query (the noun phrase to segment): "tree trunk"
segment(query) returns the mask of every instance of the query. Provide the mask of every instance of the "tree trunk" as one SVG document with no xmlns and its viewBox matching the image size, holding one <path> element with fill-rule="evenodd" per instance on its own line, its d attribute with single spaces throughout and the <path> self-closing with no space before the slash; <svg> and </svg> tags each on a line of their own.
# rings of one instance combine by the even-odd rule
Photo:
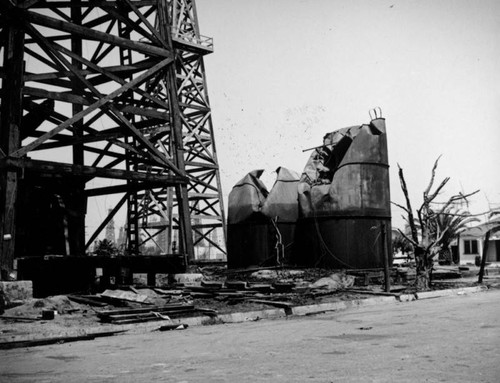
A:
<svg viewBox="0 0 500 383">
<path fill-rule="evenodd" d="M 415 286 L 418 291 L 422 291 L 429 290 L 431 286 L 431 280 L 433 263 L 429 256 L 423 248 L 419 247 L 415 249 L 416 273 L 416 277 Z"/>
<path fill-rule="evenodd" d="M 430 290 L 432 278 L 431 279 L 432 271 L 432 267 L 428 269 L 425 269 L 417 270 L 416 277 L 415 286 L 418 292 L 419 291 L 425 291 Z"/>
</svg>

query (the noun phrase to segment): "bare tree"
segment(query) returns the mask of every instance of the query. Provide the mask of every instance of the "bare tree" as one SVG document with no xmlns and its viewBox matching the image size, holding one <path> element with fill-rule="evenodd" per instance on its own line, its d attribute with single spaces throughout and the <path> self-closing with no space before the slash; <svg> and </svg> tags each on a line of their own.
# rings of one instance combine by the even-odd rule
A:
<svg viewBox="0 0 500 383">
<path fill-rule="evenodd" d="M 439 224 L 440 221 L 444 222 L 443 216 L 452 215 L 459 218 L 459 222 L 467 223 L 471 219 L 471 215 L 467 212 L 460 212 L 452 210 L 459 201 L 467 201 L 467 198 L 479 192 L 478 190 L 468 194 L 464 194 L 460 193 L 452 196 L 445 203 L 437 203 L 436 199 L 450 179 L 448 176 L 443 180 L 434 188 L 436 169 L 440 158 L 439 156 L 436 160 L 432 169 L 430 181 L 423 193 L 423 202 L 414 214 L 402 168 L 398 164 L 400 184 L 406 200 L 406 207 L 395 203 L 394 204 L 404 210 L 406 214 L 405 218 L 410 228 L 410 236 L 399 230 L 400 234 L 410 242 L 413 246 L 416 265 L 416 281 L 415 285 L 418 290 L 426 290 L 430 288 L 434 258 L 441 252 L 444 246 L 449 245 L 448 239 L 453 227 L 449 225 L 443 226 Z"/>
</svg>

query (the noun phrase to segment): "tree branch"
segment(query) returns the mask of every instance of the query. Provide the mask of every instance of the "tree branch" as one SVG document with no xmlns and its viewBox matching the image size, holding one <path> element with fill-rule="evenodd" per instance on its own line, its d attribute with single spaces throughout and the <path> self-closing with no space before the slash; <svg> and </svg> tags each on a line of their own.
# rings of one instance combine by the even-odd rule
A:
<svg viewBox="0 0 500 383">
<path fill-rule="evenodd" d="M 424 193 L 424 200 L 425 200 L 432 187 L 434 182 L 436 169 L 438 165 L 439 159 L 440 159 L 442 155 L 440 155 L 436 160 L 433 166 L 433 168 L 431 172 L 431 178 L 429 184 L 425 190 Z"/>
<path fill-rule="evenodd" d="M 398 228 L 399 233 L 409 242 L 413 245 L 415 246 L 419 246 L 419 244 L 414 241 L 414 240 L 410 238 L 403 232 L 399 229 Z"/>
<path fill-rule="evenodd" d="M 391 205 L 392 204 L 400 208 L 406 212 L 408 213 L 408 209 L 405 207 L 397 203 L 391 201 Z"/>
<path fill-rule="evenodd" d="M 407 208 L 408 218 L 408 222 L 410 226 L 413 240 L 412 242 L 418 244 L 418 234 L 417 230 L 415 226 L 414 219 L 412 211 L 411 203 L 409 197 L 408 191 L 402 168 L 401 168 L 399 164 L 398 165 L 399 171 L 398 171 L 401 187 L 405 197 Z"/>
<path fill-rule="evenodd" d="M 446 177 L 437 188 L 431 196 L 431 197 L 426 196 L 427 200 L 426 202 L 429 204 L 436 198 L 443 187 L 447 184 L 450 179 L 450 177 Z"/>
</svg>

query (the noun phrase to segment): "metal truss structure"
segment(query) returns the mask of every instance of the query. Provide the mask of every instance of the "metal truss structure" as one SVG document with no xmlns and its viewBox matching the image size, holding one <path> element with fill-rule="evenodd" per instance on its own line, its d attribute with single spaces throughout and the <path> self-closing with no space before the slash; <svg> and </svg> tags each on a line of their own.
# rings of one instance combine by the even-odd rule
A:
<svg viewBox="0 0 500 383">
<path fill-rule="evenodd" d="M 187 261 L 195 259 L 195 246 L 206 242 L 225 254 L 225 246 L 214 240 L 213 232 L 218 231 L 225 241 L 225 222 L 218 165 L 203 60 L 203 56 L 213 51 L 212 40 L 199 34 L 195 0 L 4 0 L 0 6 L 1 91 L 0 128 L 0 265 L 4 271 L 12 269 L 13 258 L 27 255 L 31 248 L 41 252 L 50 251 L 27 243 L 30 234 L 39 230 L 30 218 L 31 200 L 44 196 L 52 210 L 40 210 L 38 215 L 59 211 L 61 218 L 52 230 L 61 230 L 61 235 L 48 246 L 66 255 L 82 255 L 121 208 L 127 210 L 127 249 L 129 255 L 138 255 L 145 246 L 156 246 L 161 254 L 181 254 Z M 112 194 L 122 197 L 90 238 L 85 238 L 85 219 L 87 199 Z"/>
</svg>

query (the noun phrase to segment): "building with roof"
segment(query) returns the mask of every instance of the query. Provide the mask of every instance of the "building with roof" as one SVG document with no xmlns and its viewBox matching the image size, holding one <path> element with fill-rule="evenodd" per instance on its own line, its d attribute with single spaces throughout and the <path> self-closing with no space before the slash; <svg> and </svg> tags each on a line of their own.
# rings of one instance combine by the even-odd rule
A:
<svg viewBox="0 0 500 383">
<path fill-rule="evenodd" d="M 452 244 L 452 250 L 454 254 L 454 259 L 458 258 L 460 264 L 475 264 L 477 256 L 482 258 L 485 241 L 486 233 L 495 226 L 499 228 L 491 233 L 488 244 L 486 259 L 487 262 L 500 262 L 500 220 L 481 224 L 465 229 L 460 235 Z"/>
</svg>

